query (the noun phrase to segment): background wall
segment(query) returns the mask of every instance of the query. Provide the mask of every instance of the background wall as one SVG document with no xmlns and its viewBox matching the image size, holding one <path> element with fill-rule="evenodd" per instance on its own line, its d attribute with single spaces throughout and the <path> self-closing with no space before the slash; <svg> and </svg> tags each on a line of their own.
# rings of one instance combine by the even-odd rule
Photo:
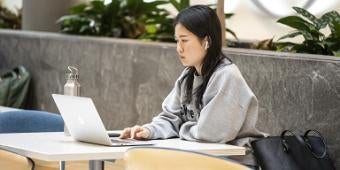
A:
<svg viewBox="0 0 340 170">
<path fill-rule="evenodd" d="M 58 32 L 60 28 L 60 27 L 57 23 L 57 21 L 60 17 L 69 13 L 69 8 L 74 5 L 82 1 L 80 0 L 25 0 L 23 1 L 22 24 L 22 29 L 24 30 L 47 31 L 54 32 Z"/>
</svg>

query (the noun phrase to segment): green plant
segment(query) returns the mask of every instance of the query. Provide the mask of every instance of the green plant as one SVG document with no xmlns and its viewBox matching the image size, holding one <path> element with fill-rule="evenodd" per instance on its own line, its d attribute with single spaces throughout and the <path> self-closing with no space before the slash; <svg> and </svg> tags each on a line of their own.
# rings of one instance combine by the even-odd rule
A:
<svg viewBox="0 0 340 170">
<path fill-rule="evenodd" d="M 181 10 L 189 6 L 189 0 L 171 0 L 167 1 L 159 0 L 152 2 L 145 2 L 142 0 L 112 0 L 112 3 L 105 4 L 103 0 L 93 0 L 93 1 L 75 6 L 70 9 L 70 15 L 63 16 L 56 22 L 60 23 L 61 28 L 61 32 L 72 34 L 87 35 L 116 37 L 127 38 L 134 38 L 147 40 L 166 41 L 174 41 L 173 18 L 167 10 L 158 8 L 161 5 L 171 3 L 177 10 Z M 226 28 L 226 31 L 232 34 L 237 39 L 236 34 L 230 29 Z M 230 18 L 233 14 L 226 14 L 226 18 Z"/>
<path fill-rule="evenodd" d="M 0 28 L 18 29 L 22 28 L 21 27 L 21 10 L 17 10 L 17 13 L 15 13 L 11 11 L 2 5 L 1 0 L 0 2 Z"/>
<path fill-rule="evenodd" d="M 304 39 L 302 43 L 283 42 L 275 43 L 279 51 L 291 51 L 301 53 L 307 53 L 327 55 L 331 55 L 340 56 L 340 14 L 336 11 L 332 11 L 325 14 L 318 18 L 312 14 L 302 8 L 296 7 L 292 7 L 296 12 L 302 16 L 288 16 L 280 19 L 276 22 L 286 25 L 295 29 L 293 32 L 283 36 L 279 40 L 296 37 L 297 36 L 303 36 Z M 327 36 L 319 30 L 323 29 L 327 27 L 330 29 L 331 33 Z"/>
<path fill-rule="evenodd" d="M 61 17 L 58 21 L 61 25 L 61 32 L 73 34 L 88 35 L 105 36 L 129 38 L 149 39 L 154 40 L 170 41 L 173 40 L 173 34 L 168 25 L 172 23 L 172 19 L 168 18 L 169 13 L 163 9 L 159 9 L 158 6 L 169 2 L 163 1 L 145 2 L 142 0 L 113 0 L 108 4 L 104 4 L 104 1 L 100 0 L 95 0 L 88 3 L 75 6 L 70 9 L 70 15 Z"/>
<path fill-rule="evenodd" d="M 177 11 L 180 11 L 190 6 L 190 0 L 169 0 L 170 4 L 171 4 L 175 7 Z"/>
</svg>

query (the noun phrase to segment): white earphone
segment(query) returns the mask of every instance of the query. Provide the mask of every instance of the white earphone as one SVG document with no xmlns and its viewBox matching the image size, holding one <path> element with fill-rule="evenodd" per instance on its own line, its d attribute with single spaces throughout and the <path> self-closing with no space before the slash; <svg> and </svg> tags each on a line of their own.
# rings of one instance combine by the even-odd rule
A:
<svg viewBox="0 0 340 170">
<path fill-rule="evenodd" d="M 208 48 L 208 41 L 205 41 L 205 46 L 204 47 L 206 51 Z"/>
</svg>

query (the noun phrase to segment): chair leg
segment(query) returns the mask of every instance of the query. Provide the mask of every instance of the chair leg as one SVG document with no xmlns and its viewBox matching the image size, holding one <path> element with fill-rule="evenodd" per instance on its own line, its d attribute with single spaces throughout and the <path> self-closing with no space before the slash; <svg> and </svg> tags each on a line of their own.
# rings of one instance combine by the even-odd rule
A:
<svg viewBox="0 0 340 170">
<path fill-rule="evenodd" d="M 98 160 L 90 160 L 89 163 L 89 170 L 104 170 L 104 161 Z"/>
<path fill-rule="evenodd" d="M 65 163 L 67 162 L 63 161 L 60 161 L 59 164 L 59 170 L 65 170 Z"/>
<path fill-rule="evenodd" d="M 109 160 L 105 161 L 105 170 L 125 170 L 125 163 L 123 159 L 119 159 L 117 160 Z"/>
</svg>

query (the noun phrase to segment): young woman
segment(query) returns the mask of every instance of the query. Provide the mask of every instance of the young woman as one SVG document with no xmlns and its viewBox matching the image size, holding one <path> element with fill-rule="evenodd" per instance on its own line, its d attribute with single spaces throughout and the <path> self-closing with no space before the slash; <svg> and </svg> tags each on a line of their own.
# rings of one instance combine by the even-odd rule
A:
<svg viewBox="0 0 340 170">
<path fill-rule="evenodd" d="M 250 146 L 250 140 L 255 137 L 262 137 L 263 133 L 259 132 L 255 127 L 258 115 L 258 103 L 254 94 L 245 81 L 236 65 L 222 53 L 221 29 L 219 20 L 215 12 L 207 6 L 199 5 L 186 8 L 178 14 L 175 20 L 175 37 L 177 41 L 177 51 L 181 62 L 186 67 L 175 83 L 175 86 L 170 93 L 165 99 L 162 105 L 163 111 L 158 116 L 154 117 L 151 123 L 140 126 L 125 128 L 121 134 L 120 138 L 149 139 L 163 139 L 175 137 L 179 137 L 183 140 L 223 143 L 230 143 L 242 146 Z"/>
</svg>

